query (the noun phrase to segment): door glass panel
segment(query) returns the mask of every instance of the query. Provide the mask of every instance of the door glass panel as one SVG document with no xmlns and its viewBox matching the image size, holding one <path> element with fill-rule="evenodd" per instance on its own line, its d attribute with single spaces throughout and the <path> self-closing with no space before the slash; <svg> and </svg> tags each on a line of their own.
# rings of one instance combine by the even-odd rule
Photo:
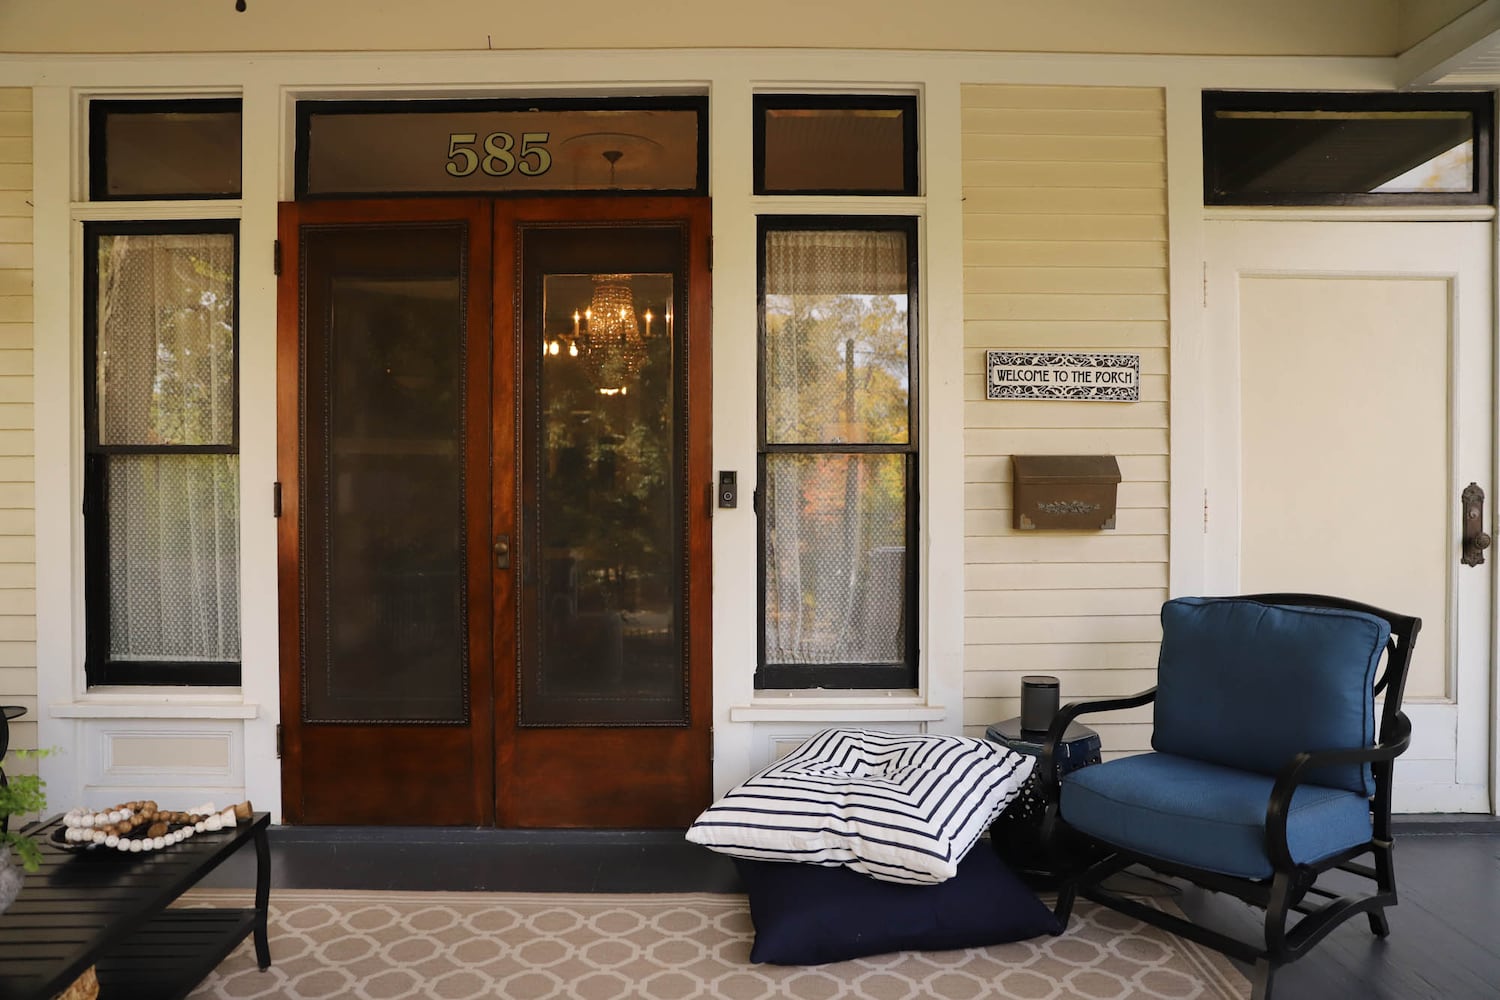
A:
<svg viewBox="0 0 1500 1000">
<path fill-rule="evenodd" d="M 303 456 L 304 507 L 302 525 L 305 721 L 463 723 L 467 718 L 467 645 L 465 608 L 464 415 L 466 227 L 460 224 L 318 228 L 304 231 Z"/>
<path fill-rule="evenodd" d="M 605 272 L 546 273 L 541 280 L 541 335 L 530 324 L 526 347 L 536 361 L 535 543 L 538 565 L 536 650 L 522 671 L 521 725 L 680 723 L 685 715 L 682 633 L 681 505 L 678 498 L 680 430 L 673 273 Z"/>
</svg>

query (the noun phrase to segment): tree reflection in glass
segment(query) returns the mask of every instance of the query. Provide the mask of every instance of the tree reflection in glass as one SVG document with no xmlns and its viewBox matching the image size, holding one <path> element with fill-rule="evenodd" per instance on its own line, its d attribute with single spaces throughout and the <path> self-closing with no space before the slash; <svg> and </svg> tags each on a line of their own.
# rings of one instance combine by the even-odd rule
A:
<svg viewBox="0 0 1500 1000">
<path fill-rule="evenodd" d="M 544 316 L 540 350 L 537 507 L 540 621 L 537 696 L 524 710 L 527 722 L 672 721 L 682 713 L 680 541 L 676 494 L 678 471 L 672 274 L 550 274 L 543 279 Z"/>
<path fill-rule="evenodd" d="M 889 664 L 902 662 L 906 656 L 908 512 L 910 482 L 910 309 L 907 234 L 900 230 L 812 230 L 769 231 L 765 236 L 763 384 L 766 444 L 780 448 L 766 454 L 764 464 L 764 659 L 767 664 Z"/>
</svg>

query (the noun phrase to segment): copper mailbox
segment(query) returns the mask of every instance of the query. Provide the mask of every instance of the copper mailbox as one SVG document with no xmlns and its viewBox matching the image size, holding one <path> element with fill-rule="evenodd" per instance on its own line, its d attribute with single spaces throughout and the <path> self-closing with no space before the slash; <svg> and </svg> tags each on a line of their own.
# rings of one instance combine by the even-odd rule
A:
<svg viewBox="0 0 1500 1000">
<path fill-rule="evenodd" d="M 1111 456 L 1012 455 L 1014 476 L 1013 527 L 1019 530 L 1112 530 L 1115 526 L 1118 486 L 1121 476 L 1116 458 Z"/>
</svg>

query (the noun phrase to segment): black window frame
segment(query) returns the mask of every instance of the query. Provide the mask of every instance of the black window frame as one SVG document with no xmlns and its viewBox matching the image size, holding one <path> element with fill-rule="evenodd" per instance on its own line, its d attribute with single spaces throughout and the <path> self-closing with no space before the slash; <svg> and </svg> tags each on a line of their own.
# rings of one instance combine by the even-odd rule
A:
<svg viewBox="0 0 1500 1000">
<path fill-rule="evenodd" d="M 94 202 L 128 202 L 178 200 L 212 201 L 239 200 L 243 195 L 243 102 L 241 98 L 190 98 L 159 100 L 97 98 L 89 101 L 88 162 L 88 198 Z M 107 190 L 108 144 L 106 121 L 112 115 L 172 114 L 172 113 L 236 113 L 241 115 L 240 190 L 225 194 L 195 193 L 110 194 Z"/>
<path fill-rule="evenodd" d="M 623 197 L 675 197 L 706 196 L 708 192 L 709 137 L 708 96 L 679 96 L 671 97 L 499 99 L 487 98 L 461 99 L 297 100 L 294 151 L 294 199 L 298 201 L 332 201 L 383 198 L 545 198 L 598 196 Z M 463 191 L 459 190 L 308 193 L 311 117 L 317 113 L 357 115 L 384 114 L 423 114 L 465 112 L 516 112 L 533 111 L 605 111 L 640 110 L 691 111 L 697 115 L 698 139 L 696 154 L 697 185 L 689 189 L 654 188 L 641 190 L 548 188 L 522 191 Z"/>
<path fill-rule="evenodd" d="M 108 459 L 109 455 L 203 454 L 240 454 L 240 225 L 238 219 L 204 219 L 200 220 L 110 221 L 84 222 L 84 364 L 84 432 L 85 668 L 86 685 L 187 685 L 209 687 L 234 687 L 242 684 L 242 661 L 113 661 L 108 659 L 110 620 L 110 568 L 108 526 Z M 234 248 L 233 351 L 233 410 L 231 443 L 206 445 L 108 445 L 99 443 L 97 375 L 98 347 L 98 256 L 101 237 L 124 235 L 196 235 L 231 235 Z"/>
<path fill-rule="evenodd" d="M 1205 206 L 1394 206 L 1491 205 L 1495 196 L 1493 142 L 1495 108 L 1493 95 L 1487 91 L 1437 92 L 1325 92 L 1207 91 L 1202 93 L 1203 192 Z M 1467 192 L 1343 192 L 1245 193 L 1220 191 L 1217 181 L 1217 161 L 1214 152 L 1220 122 L 1217 111 L 1326 111 L 1341 112 L 1410 111 L 1467 111 L 1473 115 L 1474 190 Z"/>
<path fill-rule="evenodd" d="M 757 667 L 753 682 L 756 690 L 795 690 L 819 688 L 842 691 L 919 688 L 919 629 L 920 615 L 919 568 L 920 534 L 919 511 L 920 436 L 919 429 L 919 286 L 918 217 L 910 215 L 762 215 L 757 218 L 757 485 L 754 498 L 757 523 Z M 766 239 L 771 231 L 903 231 L 906 236 L 908 303 L 908 439 L 901 443 L 767 443 L 766 374 Z M 766 658 L 766 584 L 767 528 L 763 501 L 768 456 L 788 454 L 905 454 L 907 542 L 905 556 L 905 662 L 898 664 L 768 664 Z"/>
<path fill-rule="evenodd" d="M 753 96 L 753 193 L 758 195 L 892 197 L 919 195 L 918 102 L 914 95 L 758 94 Z M 894 110 L 903 112 L 903 187 L 898 190 L 843 189 L 835 188 L 797 189 L 767 188 L 765 181 L 766 141 L 766 113 L 773 110 Z"/>
</svg>

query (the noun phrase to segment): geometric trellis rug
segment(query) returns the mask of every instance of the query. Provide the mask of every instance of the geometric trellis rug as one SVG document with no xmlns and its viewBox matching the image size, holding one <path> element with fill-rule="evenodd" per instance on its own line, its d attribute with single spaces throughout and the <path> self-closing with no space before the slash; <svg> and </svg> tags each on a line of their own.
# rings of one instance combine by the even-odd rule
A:
<svg viewBox="0 0 1500 1000">
<path fill-rule="evenodd" d="M 756 966 L 747 961 L 754 933 L 744 895 L 727 894 L 575 894 L 273 890 L 270 907 L 271 968 L 259 971 L 248 939 L 190 995 L 195 1000 L 214 998 L 354 998 L 358 1000 L 463 1000 L 500 997 L 521 1000 L 679 1000 L 698 997 L 731 1000 L 989 1000 L 1124 1000 L 1138 998 L 1230 1000 L 1249 996 L 1249 983 L 1221 955 L 1080 899 L 1066 935 L 984 948 L 934 952 L 904 952 L 815 967 Z M 197 890 L 184 897 L 182 906 L 252 906 L 250 891 Z"/>
</svg>

